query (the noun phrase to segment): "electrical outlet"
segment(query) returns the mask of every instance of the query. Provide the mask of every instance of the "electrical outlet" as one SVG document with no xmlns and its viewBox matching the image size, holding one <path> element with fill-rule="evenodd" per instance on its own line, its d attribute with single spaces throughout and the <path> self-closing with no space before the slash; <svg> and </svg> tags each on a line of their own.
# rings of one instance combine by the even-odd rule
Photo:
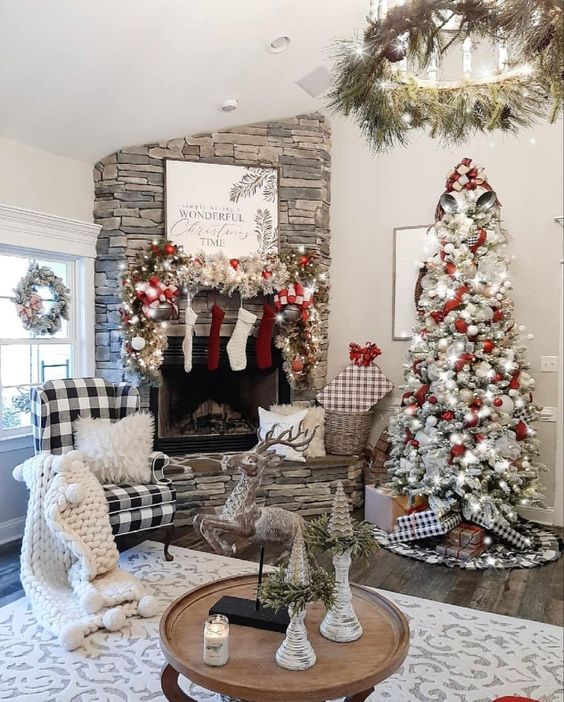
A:
<svg viewBox="0 0 564 702">
<path fill-rule="evenodd" d="M 559 356 L 541 356 L 541 372 L 554 373 L 558 373 L 558 368 Z"/>
</svg>

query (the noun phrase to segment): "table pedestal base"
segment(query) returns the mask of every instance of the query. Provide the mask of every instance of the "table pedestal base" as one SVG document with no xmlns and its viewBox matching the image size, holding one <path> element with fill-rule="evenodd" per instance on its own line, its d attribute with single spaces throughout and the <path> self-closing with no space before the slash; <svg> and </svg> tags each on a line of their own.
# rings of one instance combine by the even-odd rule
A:
<svg viewBox="0 0 564 702">
<path fill-rule="evenodd" d="M 161 687 L 164 694 L 169 702 L 199 702 L 188 695 L 180 688 L 178 682 L 179 674 L 170 664 L 165 664 L 162 670 L 161 677 Z M 370 689 L 345 698 L 344 702 L 365 702 L 374 689 Z M 243 700 L 223 695 L 219 695 L 221 702 L 246 702 Z"/>
</svg>

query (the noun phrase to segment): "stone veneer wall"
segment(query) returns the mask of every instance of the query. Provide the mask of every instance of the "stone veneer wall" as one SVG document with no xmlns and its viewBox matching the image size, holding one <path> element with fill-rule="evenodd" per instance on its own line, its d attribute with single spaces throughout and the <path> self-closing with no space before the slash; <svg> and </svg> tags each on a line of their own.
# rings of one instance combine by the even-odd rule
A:
<svg viewBox="0 0 564 702">
<path fill-rule="evenodd" d="M 279 228 L 281 245 L 305 246 L 319 253 L 321 263 L 328 273 L 330 250 L 329 209 L 330 203 L 330 127 L 325 117 L 316 113 L 140 146 L 127 147 L 100 160 L 94 167 L 95 193 L 94 220 L 103 227 L 99 237 L 96 267 L 96 353 L 97 373 L 116 383 L 122 379 L 119 297 L 120 266 L 154 239 L 164 235 L 164 158 L 248 166 L 275 166 L 280 168 L 279 193 Z M 214 293 L 202 292 L 192 302 L 198 317 L 195 334 L 208 336 Z M 320 344 L 321 360 L 312 388 L 295 396 L 311 396 L 324 385 L 327 371 L 327 333 Z M 221 334 L 231 334 L 240 301 L 217 296 L 217 302 L 227 311 Z M 170 325 L 169 335 L 183 335 L 184 299 L 181 305 L 180 321 Z M 260 315 L 263 299 L 245 301 L 246 308 Z M 328 310 L 326 305 L 319 307 L 323 329 L 327 330 Z M 149 400 L 146 390 L 142 394 L 144 405 Z"/>
<path fill-rule="evenodd" d="M 330 510 L 338 481 L 341 480 L 353 509 L 361 507 L 364 501 L 363 459 L 356 457 L 329 456 L 322 458 L 309 460 L 305 463 L 285 462 L 266 470 L 260 487 L 257 493 L 257 504 L 278 507 L 297 512 L 304 516 L 323 514 Z M 192 524 L 193 516 L 203 509 L 224 505 L 227 497 L 240 478 L 240 474 L 232 469 L 223 471 L 217 465 L 203 466 L 195 472 L 189 466 L 194 463 L 194 456 L 181 458 L 173 456 L 171 469 L 167 473 L 172 478 L 177 494 L 177 513 L 175 525 Z"/>
</svg>

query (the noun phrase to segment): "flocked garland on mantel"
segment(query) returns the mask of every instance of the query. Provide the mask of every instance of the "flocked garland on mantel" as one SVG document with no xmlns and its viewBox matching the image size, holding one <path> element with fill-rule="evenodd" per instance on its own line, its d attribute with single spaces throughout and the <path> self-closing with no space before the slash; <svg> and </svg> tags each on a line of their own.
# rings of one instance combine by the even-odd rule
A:
<svg viewBox="0 0 564 702">
<path fill-rule="evenodd" d="M 325 280 L 326 274 L 321 268 L 314 253 L 308 252 L 302 247 L 264 256 L 258 254 L 230 259 L 222 254 L 208 254 L 188 255 L 169 241 L 162 240 L 152 244 L 147 252 L 142 252 L 123 273 L 121 295 L 122 300 L 121 311 L 123 344 L 122 355 L 126 368 L 131 375 L 155 385 L 160 383 L 160 369 L 167 344 L 166 320 L 178 318 L 178 299 L 183 292 L 191 297 L 206 289 L 228 295 L 239 294 L 243 300 L 263 295 L 277 295 L 277 318 L 280 328 L 274 342 L 282 352 L 285 372 L 292 385 L 307 385 L 318 362 L 320 336 L 319 315 L 313 303 L 325 302 L 327 295 Z M 284 298 L 284 294 L 297 290 L 303 294 Z"/>
<path fill-rule="evenodd" d="M 15 294 L 12 300 L 16 307 L 16 311 L 25 329 L 38 336 L 53 335 L 61 329 L 62 320 L 69 320 L 70 296 L 70 291 L 59 276 L 48 266 L 40 266 L 36 262 L 31 262 L 26 273 L 20 280 L 14 289 Z M 47 288 L 51 296 L 49 309 L 45 311 L 44 301 L 38 291 L 41 288 Z"/>
</svg>

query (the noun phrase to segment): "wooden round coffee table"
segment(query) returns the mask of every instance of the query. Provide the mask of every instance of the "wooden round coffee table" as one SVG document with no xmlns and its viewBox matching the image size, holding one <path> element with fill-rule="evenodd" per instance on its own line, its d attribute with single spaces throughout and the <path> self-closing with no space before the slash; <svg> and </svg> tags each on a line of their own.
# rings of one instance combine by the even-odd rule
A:
<svg viewBox="0 0 564 702">
<path fill-rule="evenodd" d="M 230 625 L 230 660 L 224 667 L 211 667 L 203 664 L 203 626 L 211 606 L 224 595 L 254 599 L 257 579 L 253 574 L 228 578 L 204 585 L 180 597 L 167 608 L 160 622 L 160 639 L 166 661 L 161 678 L 163 692 L 170 702 L 195 702 L 178 685 L 179 674 L 205 688 L 226 696 L 252 702 L 319 702 L 346 696 L 349 702 L 363 702 L 378 684 L 396 671 L 405 659 L 409 644 L 409 627 L 405 617 L 394 604 L 368 588 L 352 585 L 354 606 L 364 630 L 363 636 L 355 642 L 344 644 L 333 643 L 323 638 L 319 632 L 319 625 L 325 612 L 321 605 L 310 605 L 306 621 L 308 636 L 317 655 L 317 662 L 310 670 L 295 672 L 280 668 L 275 661 L 275 652 L 284 638 L 283 634 Z"/>
</svg>

